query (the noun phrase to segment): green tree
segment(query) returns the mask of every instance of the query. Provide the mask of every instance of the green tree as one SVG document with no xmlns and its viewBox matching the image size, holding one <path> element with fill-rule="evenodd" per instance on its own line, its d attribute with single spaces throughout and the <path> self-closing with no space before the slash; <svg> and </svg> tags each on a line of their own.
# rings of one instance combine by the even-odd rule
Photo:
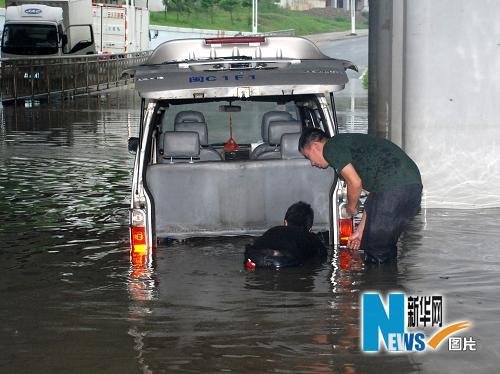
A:
<svg viewBox="0 0 500 374">
<path fill-rule="evenodd" d="M 221 0 L 220 3 L 220 7 L 225 11 L 229 12 L 230 14 L 231 23 L 233 24 L 234 23 L 233 16 L 233 12 L 238 5 L 239 5 L 239 1 L 237 0 Z"/>
<path fill-rule="evenodd" d="M 195 0 L 183 0 L 183 12 L 186 12 L 187 14 L 187 19 L 189 20 L 192 13 L 192 10 L 198 7 L 197 1 Z"/>
<path fill-rule="evenodd" d="M 167 8 L 176 11 L 176 18 L 178 22 L 180 13 L 184 10 L 185 4 L 185 0 L 163 0 L 164 6 L 165 4 L 165 9 Z"/>
<path fill-rule="evenodd" d="M 164 7 L 164 15 L 166 19 L 167 15 L 167 9 L 170 4 L 168 3 L 171 1 L 167 0 L 162 0 Z"/>
<path fill-rule="evenodd" d="M 210 21 L 213 25 L 214 21 L 214 11 L 218 3 L 218 0 L 201 0 L 200 5 L 201 9 L 205 11 L 209 14 L 210 18 Z"/>
<path fill-rule="evenodd" d="M 241 6 L 244 8 L 248 8 L 248 17 L 247 15 L 248 21 L 248 25 L 251 26 L 252 24 L 252 9 L 253 1 L 251 0 L 241 0 Z"/>
</svg>

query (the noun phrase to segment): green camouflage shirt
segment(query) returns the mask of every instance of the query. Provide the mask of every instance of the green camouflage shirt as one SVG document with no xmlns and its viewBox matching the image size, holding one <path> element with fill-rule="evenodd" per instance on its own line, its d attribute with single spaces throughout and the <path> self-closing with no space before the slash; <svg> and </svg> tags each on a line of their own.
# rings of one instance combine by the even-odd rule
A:
<svg viewBox="0 0 500 374">
<path fill-rule="evenodd" d="M 351 134 L 339 134 L 329 139 L 324 146 L 323 156 L 339 175 L 342 169 L 351 162 L 362 181 L 363 189 L 369 192 L 374 192 L 387 190 L 397 186 L 412 184 L 421 184 L 421 178 L 419 170 L 417 166 L 411 158 L 407 156 L 405 152 L 393 143 L 385 139 L 379 138 L 364 134 Z"/>
</svg>

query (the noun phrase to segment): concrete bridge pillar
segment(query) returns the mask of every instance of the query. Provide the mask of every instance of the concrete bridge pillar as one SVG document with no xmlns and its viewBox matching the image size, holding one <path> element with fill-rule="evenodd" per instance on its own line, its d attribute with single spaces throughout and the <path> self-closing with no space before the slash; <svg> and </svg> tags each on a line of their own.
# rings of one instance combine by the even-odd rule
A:
<svg viewBox="0 0 500 374">
<path fill-rule="evenodd" d="M 500 24 L 497 18 L 500 13 L 500 2 L 493 0 L 477 0 L 472 2 L 465 0 L 376 0 L 370 2 L 369 71 L 369 132 L 390 139 L 404 148 L 420 166 L 424 182 L 424 205 L 431 207 L 450 207 L 467 208 L 500 206 L 500 97 Z"/>
</svg>

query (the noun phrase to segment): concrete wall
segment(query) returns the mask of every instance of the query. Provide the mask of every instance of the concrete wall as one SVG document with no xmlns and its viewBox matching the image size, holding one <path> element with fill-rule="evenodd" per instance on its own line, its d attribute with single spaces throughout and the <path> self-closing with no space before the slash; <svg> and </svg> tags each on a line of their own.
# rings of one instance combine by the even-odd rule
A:
<svg viewBox="0 0 500 374">
<path fill-rule="evenodd" d="M 477 0 L 473 2 L 462 0 L 434 0 L 404 1 L 402 9 L 396 9 L 402 2 L 379 0 L 370 4 L 371 12 L 376 3 L 390 4 L 391 22 L 384 24 L 392 29 L 392 39 L 385 42 L 390 44 L 392 53 L 385 57 L 393 65 L 389 75 L 375 77 L 379 80 L 389 79 L 391 92 L 379 92 L 384 97 L 387 110 L 385 118 L 391 138 L 402 145 L 417 163 L 422 171 L 424 186 L 424 204 L 428 207 L 445 207 L 468 208 L 500 206 L 500 23 L 497 18 L 500 13 L 500 2 L 495 0 Z M 384 125 L 380 122 L 369 124 L 380 128 Z M 377 120 L 376 113 L 371 113 L 371 120 Z M 378 92 L 373 88 L 370 99 Z M 383 102 L 371 109 L 383 107 Z M 370 80 L 373 67 L 370 62 Z M 379 61 L 384 57 L 378 56 Z"/>
</svg>

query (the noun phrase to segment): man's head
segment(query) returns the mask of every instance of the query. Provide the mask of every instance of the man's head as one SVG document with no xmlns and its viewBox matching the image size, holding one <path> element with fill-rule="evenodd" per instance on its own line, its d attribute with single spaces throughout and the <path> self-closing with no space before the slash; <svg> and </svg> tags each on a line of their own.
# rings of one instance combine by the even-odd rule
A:
<svg viewBox="0 0 500 374">
<path fill-rule="evenodd" d="M 329 165 L 325 159 L 323 155 L 323 148 L 328 138 L 325 133 L 325 132 L 320 129 L 314 128 L 305 128 L 302 132 L 301 136 L 299 140 L 299 151 L 310 161 L 311 165 L 321 168 L 327 168 Z"/>
<path fill-rule="evenodd" d="M 309 231 L 312 227 L 314 219 L 314 212 L 310 205 L 304 202 L 300 201 L 295 203 L 288 208 L 285 215 L 285 225 L 290 226 L 302 227 L 305 231 Z"/>
</svg>

